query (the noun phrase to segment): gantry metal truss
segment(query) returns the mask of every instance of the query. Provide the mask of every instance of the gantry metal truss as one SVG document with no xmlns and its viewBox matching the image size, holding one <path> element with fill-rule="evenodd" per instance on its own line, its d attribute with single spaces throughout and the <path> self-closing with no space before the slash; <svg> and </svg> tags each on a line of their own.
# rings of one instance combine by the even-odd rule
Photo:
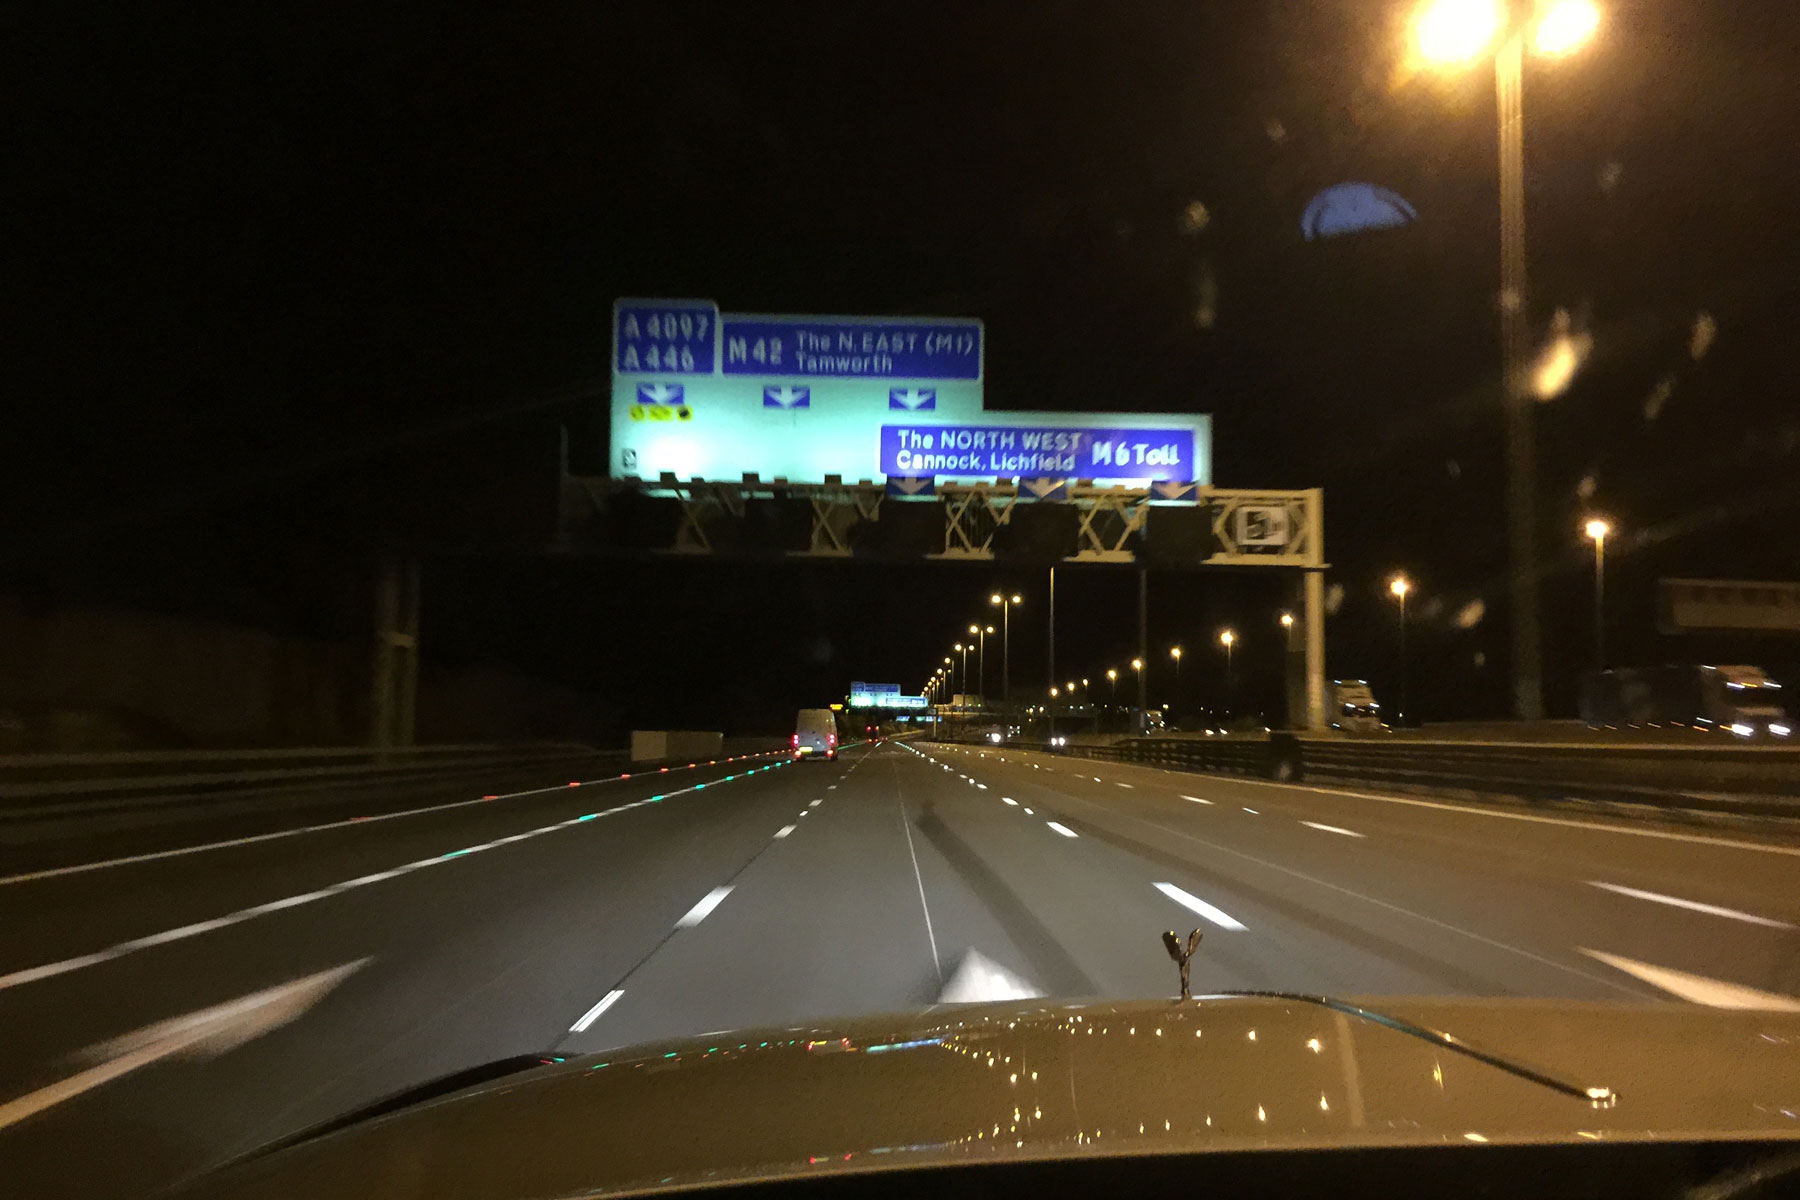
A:
<svg viewBox="0 0 1800 1200">
<path fill-rule="evenodd" d="M 865 481 L 851 484 L 829 476 L 825 482 L 678 480 L 668 476 L 656 483 L 582 478 L 568 481 L 601 514 L 622 494 L 674 501 L 681 513 L 672 538 L 659 549 L 672 554 L 705 555 L 724 553 L 718 531 L 744 523 L 750 504 L 760 500 L 804 503 L 810 508 L 810 535 L 806 548 L 787 551 L 792 557 L 853 558 L 858 526 L 879 521 L 896 506 L 936 505 L 942 514 L 942 548 L 924 555 L 932 560 L 980 562 L 995 559 L 995 538 L 1022 510 L 1042 505 L 1067 506 L 1076 516 L 1074 543 L 1056 557 L 1069 563 L 1137 563 L 1153 507 L 1200 509 L 1207 514 L 1213 546 L 1193 565 L 1324 568 L 1321 490 L 1230 489 L 1166 484 L 1158 488 L 1101 487 L 1075 481 L 1052 488 L 1004 482 L 938 486 L 932 495 L 895 495 L 884 485 Z"/>
</svg>

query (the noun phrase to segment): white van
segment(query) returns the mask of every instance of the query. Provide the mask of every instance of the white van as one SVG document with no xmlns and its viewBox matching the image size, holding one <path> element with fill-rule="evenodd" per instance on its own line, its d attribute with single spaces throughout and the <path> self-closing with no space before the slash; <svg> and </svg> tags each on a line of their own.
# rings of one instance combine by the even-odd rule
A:
<svg viewBox="0 0 1800 1200">
<path fill-rule="evenodd" d="M 796 730 L 792 742 L 794 759 L 819 758 L 835 760 L 837 753 L 837 731 L 834 713 L 829 709 L 801 709 L 798 714 Z"/>
</svg>

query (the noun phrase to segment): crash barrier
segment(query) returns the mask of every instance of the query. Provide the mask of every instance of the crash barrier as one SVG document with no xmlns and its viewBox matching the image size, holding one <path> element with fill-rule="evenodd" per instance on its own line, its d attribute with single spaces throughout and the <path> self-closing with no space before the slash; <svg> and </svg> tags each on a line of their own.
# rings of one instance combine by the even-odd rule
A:
<svg viewBox="0 0 1800 1200">
<path fill-rule="evenodd" d="M 196 798 L 218 793 L 241 795 L 361 784 L 410 783 L 545 768 L 587 779 L 628 768 L 627 751 L 605 751 L 572 742 L 519 745 L 473 744 L 391 748 L 345 747 L 258 750 L 158 751 L 0 756 L 0 817 L 106 806 L 130 806 L 172 798 Z M 781 738 L 724 738 L 706 758 L 776 751 L 782 747 Z M 676 753 L 666 759 L 671 763 L 701 756 Z"/>
<path fill-rule="evenodd" d="M 1107 742 L 1021 743 L 1047 752 L 1205 773 L 1246 775 L 1276 780 L 1371 784 L 1440 792 L 1455 791 L 1539 801 L 1585 800 L 1759 816 L 1800 817 L 1800 748 L 1775 745 L 1720 744 L 1711 746 L 1514 743 L 1305 735 L 1275 731 L 1268 734 L 1125 738 Z"/>
</svg>

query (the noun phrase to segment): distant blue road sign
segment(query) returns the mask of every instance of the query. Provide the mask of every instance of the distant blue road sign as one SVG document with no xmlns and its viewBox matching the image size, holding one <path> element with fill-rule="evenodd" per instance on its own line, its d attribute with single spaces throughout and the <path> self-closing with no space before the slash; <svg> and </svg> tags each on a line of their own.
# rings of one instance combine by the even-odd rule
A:
<svg viewBox="0 0 1800 1200">
<path fill-rule="evenodd" d="M 763 387 L 763 406 L 784 409 L 810 408 L 810 388 L 805 386 L 780 385 Z"/>
<path fill-rule="evenodd" d="M 723 374 L 775 374 L 835 378 L 980 380 L 982 373 L 982 326 L 979 320 L 940 318 L 897 319 L 763 316 L 750 317 L 727 314 L 722 317 Z"/>
<path fill-rule="evenodd" d="M 614 348 L 614 370 L 622 373 L 685 374 L 712 375 L 715 371 L 718 322 L 717 308 L 711 301 L 677 300 L 621 302 L 615 309 Z"/>
<path fill-rule="evenodd" d="M 1068 427 L 1045 420 L 1040 424 L 992 425 L 882 425 L 879 469 L 885 474 L 984 477 L 1188 479 L 1196 475 L 1196 431 L 1191 428 L 1133 428 L 1123 423 L 1110 427 Z"/>
<path fill-rule="evenodd" d="M 1067 498 L 1069 480 L 1061 478 L 1037 478 L 1035 479 L 1020 479 L 1019 494 L 1021 498 L 1036 500 L 1063 500 Z"/>
<path fill-rule="evenodd" d="M 660 383 L 639 384 L 637 388 L 637 396 L 639 404 L 678 405 L 683 403 L 685 390 L 683 385 Z"/>
</svg>

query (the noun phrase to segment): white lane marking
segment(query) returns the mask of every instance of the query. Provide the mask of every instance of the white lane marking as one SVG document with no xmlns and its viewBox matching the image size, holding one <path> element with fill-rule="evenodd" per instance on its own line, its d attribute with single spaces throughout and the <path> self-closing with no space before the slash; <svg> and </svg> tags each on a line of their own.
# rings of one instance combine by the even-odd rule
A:
<svg viewBox="0 0 1800 1200">
<path fill-rule="evenodd" d="M 202 844 L 35 871 L 0 877 L 0 887 L 97 870 L 165 859 L 357 825 L 363 825 L 410 816 L 445 811 L 480 804 L 554 792 L 568 792 L 569 784 L 482 797 L 386 813 L 378 813 Z M 580 787 L 595 786 L 640 776 L 646 772 L 634 772 L 622 776 L 578 783 Z"/>
<path fill-rule="evenodd" d="M 1055 821 L 1048 821 L 1047 823 L 1050 828 L 1063 836 L 1070 838 L 1076 838 L 1078 835 L 1072 830 L 1060 823 Z"/>
<path fill-rule="evenodd" d="M 988 785 L 979 783 L 975 785 L 982 790 L 988 790 Z"/>
<path fill-rule="evenodd" d="M 1096 776 L 1092 777 L 1094 782 L 1105 782 L 1101 777 Z"/>
<path fill-rule="evenodd" d="M 467 857 L 501 844 L 490 842 L 411 862 L 384 872 L 366 875 L 303 894 L 255 905 L 220 917 L 125 941 L 92 953 L 0 975 L 0 991 L 95 965 L 133 952 L 229 926 L 248 919 L 338 895 L 369 882 Z M 706 783 L 635 801 L 529 831 L 527 836 L 534 837 L 700 790 Z M 767 770 L 783 764 L 774 764 L 738 776 L 745 779 L 758 770 Z"/>
<path fill-rule="evenodd" d="M 1134 785 L 1124 782 L 1117 782 L 1117 786 L 1128 789 L 1132 789 Z"/>
<path fill-rule="evenodd" d="M 970 949 L 965 954 L 950 978 L 943 986 L 937 1004 L 975 1003 L 1034 998 L 1045 994 L 1026 980 L 1002 967 L 974 949 Z"/>
<path fill-rule="evenodd" d="M 809 802 L 808 808 L 816 808 L 822 804 L 822 799 L 816 799 Z"/>
<path fill-rule="evenodd" d="M 778 830 L 774 837 L 778 839 L 785 838 L 794 832 L 797 827 L 795 824 L 789 824 Z"/>
<path fill-rule="evenodd" d="M 733 885 L 722 885 L 711 890 L 703 897 L 684 915 L 676 922 L 676 928 L 690 928 L 698 925 L 733 891 Z"/>
<path fill-rule="evenodd" d="M 1673 969 L 1659 966 L 1583 947 L 1575 947 L 1582 953 L 1688 1001 L 1720 1008 L 1791 1012 L 1800 1012 L 1800 1000 Z"/>
<path fill-rule="evenodd" d="M 1310 821 L 1303 821 L 1299 822 L 1305 826 L 1318 830 L 1354 838 L 1364 838 L 1366 835 L 1352 830 L 1337 826 Z"/>
<path fill-rule="evenodd" d="M 1184 800 L 1204 805 L 1212 806 L 1214 801 L 1195 796 L 1182 794 L 1180 798 Z"/>
<path fill-rule="evenodd" d="M 1028 815 L 1034 815 L 1033 810 L 1029 807 L 1024 807 L 1023 812 Z"/>
<path fill-rule="evenodd" d="M 1626 896 L 1716 916 L 1723 917 L 1772 928 L 1795 928 L 1790 923 L 1726 907 L 1709 904 L 1596 880 L 1588 880 L 1591 886 Z"/>
<path fill-rule="evenodd" d="M 943 973 L 937 945 L 918 861 L 910 828 L 910 820 L 907 814 L 903 797 L 900 804 L 902 822 L 914 871 L 934 966 L 934 970 L 941 984 L 943 980 Z"/>
<path fill-rule="evenodd" d="M 832 784 L 833 785 L 828 785 L 827 790 L 837 790 L 838 785 Z"/>
<path fill-rule="evenodd" d="M 0 1130 L 139 1068 L 173 1055 L 210 1058 L 297 1019 L 351 974 L 370 961 L 366 958 L 240 997 L 235 1000 L 156 1023 L 88 1049 L 79 1057 L 95 1063 L 76 1074 L 0 1105 Z"/>
<path fill-rule="evenodd" d="M 1010 806 L 1018 806 L 1018 802 L 1010 797 L 1001 797 L 1004 803 Z"/>
<path fill-rule="evenodd" d="M 1598 973 L 1587 971 L 1509 943 L 1499 940 L 1405 907 L 1291 868 L 1278 862 L 1241 851 L 1229 846 L 1194 835 L 1181 828 L 1126 814 L 1125 820 L 1201 846 L 1349 897 L 1539 963 L 1615 989 L 1640 998 L 1646 994 Z M 1087 803 L 1073 797 L 1075 803 Z"/>
<path fill-rule="evenodd" d="M 1260 815 L 1259 811 L 1255 809 L 1247 807 L 1243 807 L 1241 810 L 1252 815 Z"/>
<path fill-rule="evenodd" d="M 622 997 L 623 991 L 619 989 L 610 991 L 580 1017 L 571 1027 L 570 1032 L 578 1033 L 585 1032 L 594 1021 Z"/>
<path fill-rule="evenodd" d="M 1159 882 L 1153 886 L 1172 900 L 1224 929 L 1236 931 L 1246 931 L 1246 926 L 1218 908 L 1171 883 Z"/>
<path fill-rule="evenodd" d="M 1800 857 L 1800 847 L 1786 846 L 1653 829 L 1649 829 L 1533 814 L 1499 811 L 1493 808 L 1430 801 L 1307 784 L 1282 783 L 1243 777 L 1232 777 L 1230 783 L 1271 788 L 1282 788 L 1401 805 L 1434 809 L 1463 815 L 1556 825 L 1631 836 L 1691 843 L 1721 848 L 1745 850 Z M 1179 775 L 1188 773 L 1164 770 L 1164 774 Z"/>
</svg>

